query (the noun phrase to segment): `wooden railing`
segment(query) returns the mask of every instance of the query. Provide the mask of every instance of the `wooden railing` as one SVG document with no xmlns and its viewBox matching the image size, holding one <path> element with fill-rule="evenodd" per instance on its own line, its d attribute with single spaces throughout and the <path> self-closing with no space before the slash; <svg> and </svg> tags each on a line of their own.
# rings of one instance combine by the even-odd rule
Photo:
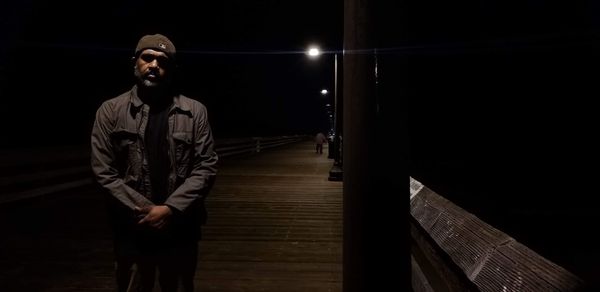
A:
<svg viewBox="0 0 600 292">
<path fill-rule="evenodd" d="M 559 291 L 563 292 L 574 291 L 583 291 L 584 287 L 582 280 L 565 269 L 546 259 L 501 231 L 491 226 L 439 195 L 416 180 L 411 178 L 410 188 L 411 198 L 411 251 L 413 263 L 413 288 L 415 292 L 424 291 L 492 291 L 496 292 L 507 291 L 538 291 L 542 292 Z"/>
<path fill-rule="evenodd" d="M 224 139 L 220 139 L 216 141 L 216 150 L 220 157 L 227 157 L 235 155 L 257 153 L 263 150 L 299 141 L 308 138 L 305 136 L 297 135 L 293 136 L 259 137 Z"/>
<path fill-rule="evenodd" d="M 89 146 L 76 146 L 36 149 L 6 150 L 0 152 L 0 204 L 22 201 L 27 199 L 41 197 L 93 184 L 89 155 Z M 238 155 L 251 155 L 267 149 L 300 141 L 311 137 L 299 135 L 293 136 L 256 137 L 229 139 L 215 139 L 216 151 L 221 159 Z"/>
</svg>

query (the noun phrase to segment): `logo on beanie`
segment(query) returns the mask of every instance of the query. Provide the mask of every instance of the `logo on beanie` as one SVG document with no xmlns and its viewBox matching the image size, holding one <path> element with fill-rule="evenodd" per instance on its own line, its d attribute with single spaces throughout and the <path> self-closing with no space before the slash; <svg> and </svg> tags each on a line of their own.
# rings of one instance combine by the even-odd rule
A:
<svg viewBox="0 0 600 292">
<path fill-rule="evenodd" d="M 163 43 L 159 43 L 158 46 L 162 49 L 166 49 L 166 45 Z"/>
</svg>

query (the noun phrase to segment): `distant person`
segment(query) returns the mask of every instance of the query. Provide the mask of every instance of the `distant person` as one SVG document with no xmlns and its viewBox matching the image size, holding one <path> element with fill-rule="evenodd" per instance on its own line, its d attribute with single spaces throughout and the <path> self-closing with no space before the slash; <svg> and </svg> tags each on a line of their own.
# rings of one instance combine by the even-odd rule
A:
<svg viewBox="0 0 600 292">
<path fill-rule="evenodd" d="M 132 66 L 136 82 L 131 89 L 116 97 L 102 103 L 97 112 L 91 135 L 91 164 L 96 180 L 108 194 L 110 217 L 114 233 L 115 268 L 118 291 L 152 291 L 157 277 L 162 292 L 194 291 L 194 278 L 198 254 L 198 243 L 206 216 L 204 201 L 216 177 L 218 157 L 214 150 L 214 143 L 205 106 L 199 102 L 179 94 L 173 82 L 176 65 L 176 48 L 165 35 L 154 34 L 141 37 L 135 49 Z"/>
<path fill-rule="evenodd" d="M 323 152 L 323 143 L 327 143 L 328 141 L 326 136 L 321 132 L 320 132 L 315 135 L 316 152 L 318 154 L 322 154 Z"/>
</svg>

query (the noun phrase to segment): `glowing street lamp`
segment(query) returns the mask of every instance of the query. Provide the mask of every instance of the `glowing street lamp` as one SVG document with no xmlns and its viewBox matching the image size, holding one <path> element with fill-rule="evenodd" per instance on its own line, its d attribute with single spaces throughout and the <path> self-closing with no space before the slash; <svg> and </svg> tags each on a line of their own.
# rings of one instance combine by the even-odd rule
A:
<svg viewBox="0 0 600 292">
<path fill-rule="evenodd" d="M 317 56 L 321 55 L 321 51 L 316 47 L 312 47 L 308 49 L 307 54 L 309 57 L 314 58 L 319 57 Z"/>
</svg>

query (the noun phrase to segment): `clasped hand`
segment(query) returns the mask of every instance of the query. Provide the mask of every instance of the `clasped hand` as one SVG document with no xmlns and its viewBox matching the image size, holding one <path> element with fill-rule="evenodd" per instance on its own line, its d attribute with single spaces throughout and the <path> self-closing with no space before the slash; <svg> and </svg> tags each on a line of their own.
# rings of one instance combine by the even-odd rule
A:
<svg viewBox="0 0 600 292">
<path fill-rule="evenodd" d="M 138 213 L 137 217 L 141 219 L 138 222 L 138 224 L 145 224 L 158 229 L 162 229 L 168 222 L 168 220 L 172 214 L 171 210 L 168 206 L 164 205 L 159 205 L 157 206 L 135 207 L 135 211 Z"/>
</svg>

